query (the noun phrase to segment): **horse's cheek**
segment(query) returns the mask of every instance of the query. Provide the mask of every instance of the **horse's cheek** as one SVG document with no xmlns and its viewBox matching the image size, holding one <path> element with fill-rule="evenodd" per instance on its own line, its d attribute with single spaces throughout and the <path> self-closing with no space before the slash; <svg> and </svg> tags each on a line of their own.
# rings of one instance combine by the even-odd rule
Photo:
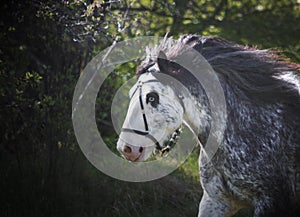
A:
<svg viewBox="0 0 300 217">
<path fill-rule="evenodd" d="M 155 123 L 152 123 L 156 126 L 162 127 L 162 126 L 165 121 L 163 115 L 159 114 L 154 114 L 153 121 Z"/>
</svg>

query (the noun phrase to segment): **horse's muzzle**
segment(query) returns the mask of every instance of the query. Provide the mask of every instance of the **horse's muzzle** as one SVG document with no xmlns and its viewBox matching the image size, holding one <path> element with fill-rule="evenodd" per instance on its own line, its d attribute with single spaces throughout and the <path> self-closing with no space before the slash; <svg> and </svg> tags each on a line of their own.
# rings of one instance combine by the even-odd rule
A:
<svg viewBox="0 0 300 217">
<path fill-rule="evenodd" d="M 139 161 L 139 160 L 144 153 L 144 148 L 142 146 L 138 147 L 134 146 L 124 143 L 123 145 L 119 145 L 117 148 L 120 153 L 128 160 L 135 162 Z"/>
</svg>

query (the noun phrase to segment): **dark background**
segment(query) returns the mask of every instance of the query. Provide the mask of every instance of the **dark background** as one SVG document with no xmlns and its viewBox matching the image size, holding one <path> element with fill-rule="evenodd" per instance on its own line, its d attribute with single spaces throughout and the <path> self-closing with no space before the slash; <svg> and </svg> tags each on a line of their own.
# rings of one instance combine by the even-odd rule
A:
<svg viewBox="0 0 300 217">
<path fill-rule="evenodd" d="M 40 1 L 12 0 L 1 3 L 0 63 L 1 131 L 0 154 L 0 217 L 22 216 L 26 217 L 37 216 L 120 216 L 124 217 L 171 216 L 197 216 L 199 202 L 202 194 L 198 176 L 197 158 L 199 147 L 195 150 L 186 163 L 172 174 L 159 180 L 145 183 L 129 183 L 113 179 L 100 172 L 89 163 L 80 150 L 73 132 L 71 116 L 71 104 L 75 85 L 84 67 L 94 56 L 117 40 L 122 40 L 139 36 L 153 35 L 164 36 L 167 31 L 176 38 L 181 34 L 186 33 L 220 36 L 238 43 L 279 52 L 283 59 L 289 59 L 300 64 L 300 0 L 202 0 L 172 1 L 168 0 L 104 1 L 59 0 Z M 121 67 L 107 79 L 99 93 L 97 108 L 97 120 L 100 131 L 112 150 L 115 150 L 117 135 L 112 128 L 110 114 L 110 103 L 116 89 L 127 79 L 135 73 L 136 62 Z M 237 216 L 251 216 L 251 209 L 240 212 Z"/>
</svg>

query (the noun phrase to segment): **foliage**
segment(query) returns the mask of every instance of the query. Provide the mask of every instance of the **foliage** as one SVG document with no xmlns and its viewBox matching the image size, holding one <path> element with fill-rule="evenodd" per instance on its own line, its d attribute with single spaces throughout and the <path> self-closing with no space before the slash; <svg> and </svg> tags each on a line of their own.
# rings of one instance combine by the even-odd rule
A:
<svg viewBox="0 0 300 217">
<path fill-rule="evenodd" d="M 74 88 L 83 68 L 97 53 L 115 42 L 137 36 L 154 35 L 164 36 L 168 32 L 176 37 L 183 33 L 194 33 L 221 36 L 240 43 L 257 46 L 261 48 L 276 48 L 296 62 L 300 62 L 300 26 L 299 22 L 300 10 L 299 0 L 245 0 L 241 1 L 231 0 L 185 0 L 157 0 L 86 0 L 39 0 L 11 0 L 2 4 L 0 10 L 1 22 L 0 73 L 1 121 L 0 166 L 1 174 L 0 189 L 2 193 L 0 210 L 1 216 L 141 216 L 167 216 L 172 215 L 187 216 L 196 215 L 201 192 L 199 184 L 196 157 L 196 153 L 173 175 L 154 182 L 136 184 L 117 181 L 103 175 L 90 165 L 79 150 L 72 128 L 71 115 L 71 104 Z M 118 68 L 105 82 L 99 93 L 97 105 L 97 118 L 99 131 L 103 132 L 107 143 L 115 147 L 116 134 L 111 125 L 110 106 L 114 93 L 125 80 L 133 76 L 137 63 L 130 63 Z"/>
</svg>

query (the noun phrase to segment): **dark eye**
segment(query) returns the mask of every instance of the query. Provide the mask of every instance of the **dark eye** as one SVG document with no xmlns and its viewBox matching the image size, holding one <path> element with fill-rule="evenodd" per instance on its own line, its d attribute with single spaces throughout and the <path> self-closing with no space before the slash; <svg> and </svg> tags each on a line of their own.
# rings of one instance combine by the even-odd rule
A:
<svg viewBox="0 0 300 217">
<path fill-rule="evenodd" d="M 155 92 L 151 92 L 147 94 L 146 97 L 146 104 L 150 103 L 151 105 L 152 106 L 156 108 L 159 103 L 159 95 Z"/>
</svg>

